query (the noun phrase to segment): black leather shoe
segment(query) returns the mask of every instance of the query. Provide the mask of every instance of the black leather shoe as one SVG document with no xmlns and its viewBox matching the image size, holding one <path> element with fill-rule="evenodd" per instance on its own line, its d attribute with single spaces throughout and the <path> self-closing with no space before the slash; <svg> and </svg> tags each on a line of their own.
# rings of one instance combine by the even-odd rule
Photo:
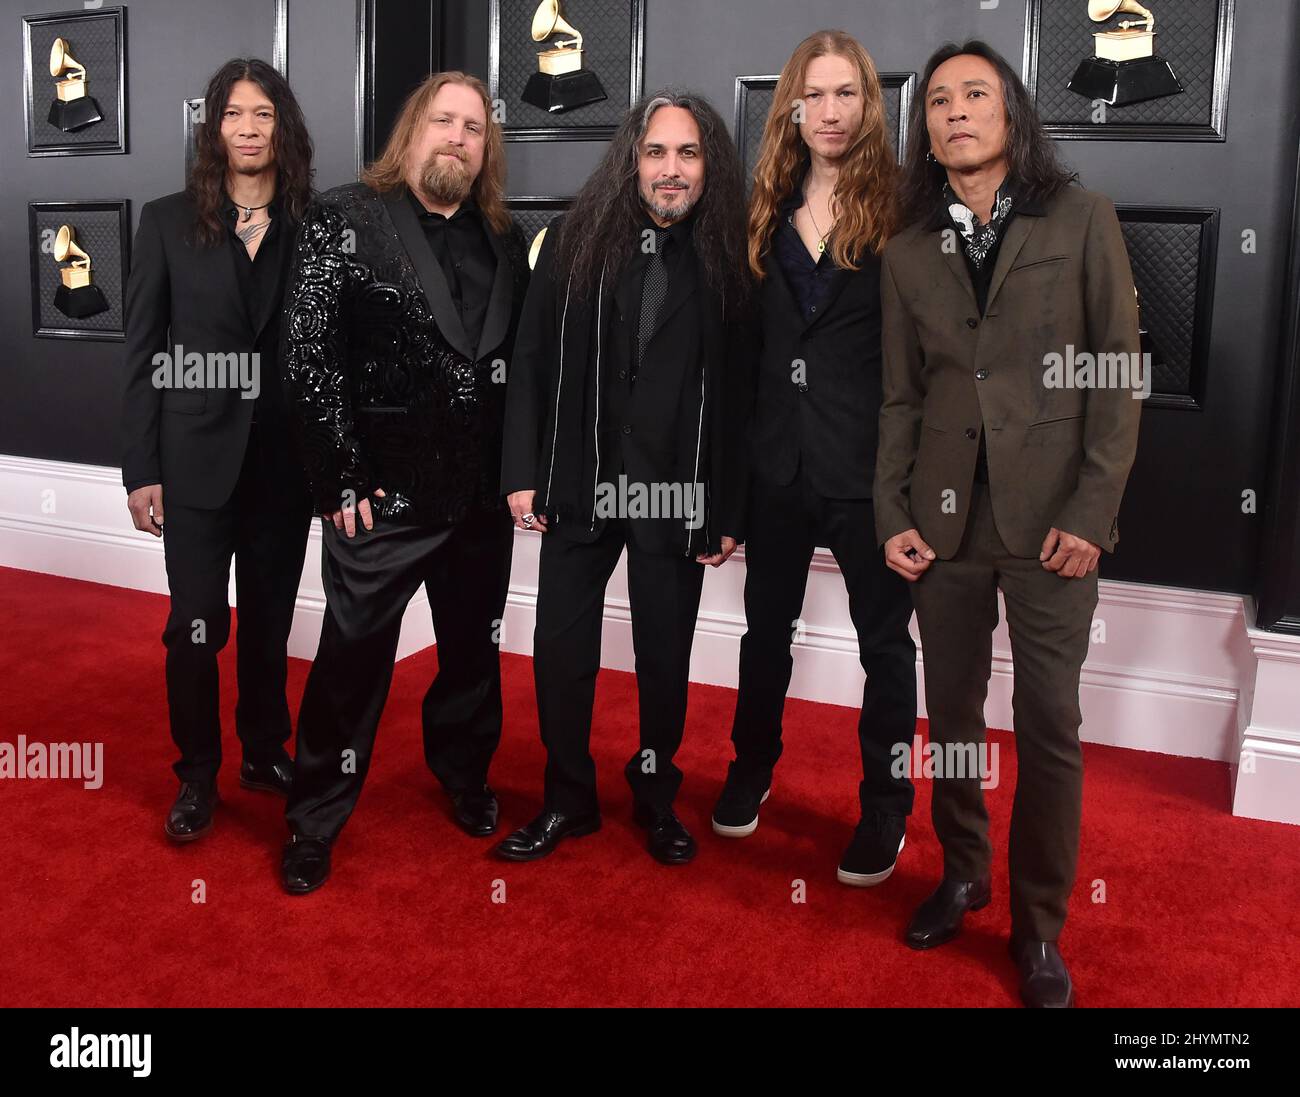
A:
<svg viewBox="0 0 1300 1097">
<path fill-rule="evenodd" d="M 495 847 L 495 852 L 502 858 L 513 861 L 532 861 L 550 855 L 562 839 L 587 835 L 601 829 L 601 816 L 595 811 L 575 816 L 549 811 L 545 811 L 526 826 L 517 830 Z"/>
<path fill-rule="evenodd" d="M 1010 951 L 1018 966 L 1021 979 L 1020 992 L 1023 1003 L 1029 1008 L 1069 1008 L 1074 1006 L 1075 1000 L 1071 977 L 1055 943 L 1032 940 L 1017 941 L 1013 938 L 1010 943 Z"/>
<path fill-rule="evenodd" d="M 310 893 L 324 884 L 330 876 L 330 840 L 323 838 L 294 835 L 285 845 L 282 856 L 282 879 L 285 890 L 291 894 L 299 895 Z"/>
<path fill-rule="evenodd" d="M 934 893 L 922 903 L 912 918 L 905 935 L 905 942 L 914 949 L 922 950 L 937 947 L 956 937 L 961 928 L 964 915 L 969 911 L 978 911 L 987 906 L 991 897 L 990 882 L 988 876 L 976 881 L 958 881 L 945 878 Z"/>
<path fill-rule="evenodd" d="M 287 797 L 291 792 L 294 772 L 292 759 L 285 758 L 279 761 L 267 763 L 242 762 L 239 779 L 241 787 L 251 789 L 271 792 Z"/>
<path fill-rule="evenodd" d="M 473 837 L 486 837 L 496 833 L 498 826 L 499 808 L 495 793 L 488 785 L 449 794 L 454 808 L 454 819 L 464 832 Z"/>
<path fill-rule="evenodd" d="M 653 858 L 666 865 L 683 865 L 693 860 L 697 852 L 696 842 L 671 809 L 657 809 L 638 803 L 635 808 L 634 817 L 636 823 L 648 831 L 648 849 Z"/>
<path fill-rule="evenodd" d="M 168 837 L 177 842 L 187 842 L 199 839 L 212 830 L 215 806 L 219 801 L 215 783 L 183 782 L 178 796 L 170 810 L 164 828 Z"/>
</svg>

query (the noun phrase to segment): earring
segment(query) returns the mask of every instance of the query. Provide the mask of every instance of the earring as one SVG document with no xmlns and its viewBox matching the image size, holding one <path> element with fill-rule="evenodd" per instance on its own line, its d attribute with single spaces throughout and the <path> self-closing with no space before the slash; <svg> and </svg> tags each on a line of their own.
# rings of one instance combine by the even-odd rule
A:
<svg viewBox="0 0 1300 1097">
<path fill-rule="evenodd" d="M 928 150 L 925 158 L 927 162 L 931 163 L 935 163 L 937 162 L 933 154 L 932 150 Z"/>
</svg>

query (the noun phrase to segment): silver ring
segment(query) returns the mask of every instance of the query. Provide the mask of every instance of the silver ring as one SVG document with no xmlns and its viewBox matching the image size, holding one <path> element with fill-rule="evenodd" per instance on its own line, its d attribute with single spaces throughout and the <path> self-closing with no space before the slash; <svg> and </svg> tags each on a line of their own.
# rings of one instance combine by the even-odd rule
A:
<svg viewBox="0 0 1300 1097">
<path fill-rule="evenodd" d="M 525 526 L 530 526 L 534 524 L 535 520 L 535 515 L 532 513 L 529 513 L 522 515 L 521 520 Z"/>
</svg>

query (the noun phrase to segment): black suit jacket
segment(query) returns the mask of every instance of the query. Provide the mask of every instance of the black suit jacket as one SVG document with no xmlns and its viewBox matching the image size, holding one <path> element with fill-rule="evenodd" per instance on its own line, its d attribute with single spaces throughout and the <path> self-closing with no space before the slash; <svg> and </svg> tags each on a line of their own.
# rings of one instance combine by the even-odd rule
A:
<svg viewBox="0 0 1300 1097">
<path fill-rule="evenodd" d="M 597 415 L 610 413 L 610 391 L 598 392 L 598 381 L 607 385 L 611 340 L 625 333 L 631 298 L 617 293 L 618 274 L 608 274 L 596 301 L 581 300 L 570 290 L 568 273 L 556 269 L 556 246 L 566 218 L 554 219 L 542 246 L 526 302 L 508 388 L 501 489 L 504 494 L 531 489 L 538 492 L 534 505 L 548 516 L 552 533 L 588 542 L 599 536 L 605 523 L 595 512 L 596 483 L 616 481 L 619 469 L 599 464 L 596 437 L 608 422 L 597 423 Z M 647 523 L 645 549 L 662 553 L 717 553 L 722 534 L 742 540 L 746 468 L 744 447 L 746 371 L 744 317 L 725 317 L 722 300 L 694 270 L 674 275 L 647 352 L 647 362 L 699 362 L 695 384 L 679 386 L 680 400 L 636 399 L 625 404 L 630 430 L 622 434 L 621 455 L 630 479 L 646 484 L 704 484 L 704 523 L 692 531 L 682 521 Z M 680 316 L 684 308 L 698 308 L 698 347 L 685 347 Z M 636 385 L 655 383 L 649 372 Z"/>
<path fill-rule="evenodd" d="M 752 434 L 752 459 L 756 474 L 777 485 L 789 485 L 802 464 L 803 475 L 816 492 L 829 498 L 868 498 L 872 495 L 879 414 L 882 399 L 880 258 L 871 252 L 860 258 L 859 271 L 836 270 L 828 299 L 818 317 L 806 321 L 772 247 L 764 265 L 766 273 L 759 296 L 762 345 L 758 355 Z"/>
<path fill-rule="evenodd" d="M 502 507 L 498 486 L 506 379 L 529 275 L 522 234 L 515 224 L 503 235 L 484 225 L 497 258 L 496 274 L 478 347 L 470 346 L 443 272 L 403 188 L 383 195 L 358 182 L 322 194 L 303 219 L 286 301 L 284 382 L 302 443 L 316 508 L 322 513 L 337 510 L 349 491 L 359 500 L 380 487 L 386 495 L 370 502 L 378 516 L 411 524 L 456 522 L 473 508 Z"/>
<path fill-rule="evenodd" d="M 165 503 L 214 509 L 227 502 L 239 477 L 256 401 L 264 409 L 269 402 L 243 398 L 237 388 L 162 388 L 155 386 L 156 354 L 191 356 L 260 354 L 260 381 L 277 376 L 282 296 L 295 226 L 286 221 L 278 230 L 287 234 L 274 293 L 261 300 L 258 316 L 248 316 L 229 240 L 208 248 L 193 244 L 196 206 L 183 191 L 145 204 L 137 231 L 126 295 L 125 383 L 122 412 L 122 476 L 127 490 L 154 483 L 163 485 Z M 301 463 L 286 423 L 271 422 L 262 433 L 268 459 L 286 480 L 280 490 L 303 491 Z"/>
</svg>

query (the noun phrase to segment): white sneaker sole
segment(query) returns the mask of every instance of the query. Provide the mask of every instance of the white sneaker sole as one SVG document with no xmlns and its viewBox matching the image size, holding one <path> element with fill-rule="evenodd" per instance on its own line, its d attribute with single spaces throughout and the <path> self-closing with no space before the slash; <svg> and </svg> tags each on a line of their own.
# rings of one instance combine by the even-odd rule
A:
<svg viewBox="0 0 1300 1097">
<path fill-rule="evenodd" d="M 720 836 L 731 838 L 741 838 L 746 837 L 754 833 L 758 825 L 758 815 L 757 812 L 751 822 L 737 826 L 730 826 L 722 824 L 713 819 L 712 824 L 713 831 Z M 766 801 L 770 795 L 770 787 L 763 795 L 760 801 L 760 805 Z"/>
<path fill-rule="evenodd" d="M 904 834 L 899 846 L 894 863 L 881 872 L 869 874 L 850 873 L 842 868 L 837 868 L 837 878 L 840 883 L 855 887 L 872 887 L 884 882 L 893 872 L 897 863 L 897 857 L 902 851 L 905 845 L 906 838 Z"/>
</svg>

